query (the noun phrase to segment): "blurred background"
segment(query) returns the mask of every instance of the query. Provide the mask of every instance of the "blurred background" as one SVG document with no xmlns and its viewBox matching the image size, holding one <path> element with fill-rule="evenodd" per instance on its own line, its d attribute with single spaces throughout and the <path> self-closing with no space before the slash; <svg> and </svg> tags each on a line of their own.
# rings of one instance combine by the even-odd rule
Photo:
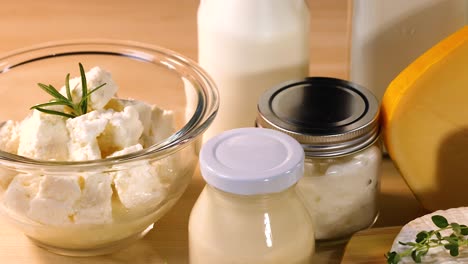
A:
<svg viewBox="0 0 468 264">
<path fill-rule="evenodd" d="M 139 41 L 162 46 L 176 51 L 194 59 L 197 59 L 197 37 L 196 14 L 199 3 L 197 0 L 98 0 L 44 0 L 38 1 L 26 0 L 2 1 L 0 11 L 1 35 L 0 54 L 16 49 L 44 42 L 82 38 L 103 38 Z M 348 7 L 351 1 L 345 0 L 308 0 L 311 17 L 311 65 L 310 69 L 311 75 L 324 75 L 343 78 L 347 77 L 348 61 L 349 22 Z M 322 41 L 313 41 L 318 38 Z"/>
</svg>

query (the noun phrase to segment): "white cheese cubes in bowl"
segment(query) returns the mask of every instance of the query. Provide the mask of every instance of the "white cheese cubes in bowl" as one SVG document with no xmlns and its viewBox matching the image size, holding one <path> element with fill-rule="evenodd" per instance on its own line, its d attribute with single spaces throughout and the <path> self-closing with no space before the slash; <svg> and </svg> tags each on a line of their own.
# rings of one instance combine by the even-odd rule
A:
<svg viewBox="0 0 468 264">
<path fill-rule="evenodd" d="M 58 254 L 84 256 L 110 253 L 145 235 L 152 227 L 178 200 L 188 185 L 195 169 L 202 135 L 211 123 L 218 108 L 217 90 L 209 77 L 197 64 L 178 54 L 161 48 L 132 42 L 82 40 L 84 41 L 53 43 L 13 52 L 0 58 L 0 213 L 38 245 Z"/>
</svg>

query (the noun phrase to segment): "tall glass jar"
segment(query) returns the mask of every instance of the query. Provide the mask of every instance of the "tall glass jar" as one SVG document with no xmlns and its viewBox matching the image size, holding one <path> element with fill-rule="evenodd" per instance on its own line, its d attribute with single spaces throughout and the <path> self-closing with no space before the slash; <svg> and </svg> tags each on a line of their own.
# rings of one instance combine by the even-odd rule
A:
<svg viewBox="0 0 468 264">
<path fill-rule="evenodd" d="M 305 153 L 305 175 L 298 183 L 298 189 L 314 219 L 315 231 L 315 238 L 320 241 L 342 241 L 357 231 L 371 226 L 376 220 L 378 213 L 378 200 L 380 177 L 379 173 L 382 156 L 379 138 L 379 106 L 376 97 L 367 89 L 346 81 L 332 78 L 314 77 L 302 80 L 284 83 L 265 92 L 258 103 L 259 114 L 257 120 L 257 126 L 273 128 L 293 136 L 301 143 Z"/>
<path fill-rule="evenodd" d="M 216 136 L 203 145 L 200 156 L 200 165 L 202 176 L 208 183 L 202 192 L 191 212 L 189 223 L 189 246 L 190 264 L 204 263 L 254 264 L 285 263 L 310 263 L 314 250 L 314 234 L 312 220 L 296 191 L 296 181 L 303 176 L 303 163 L 304 153 L 299 143 L 287 135 L 270 129 L 250 128 L 242 128 L 228 131 Z"/>
<path fill-rule="evenodd" d="M 204 135 L 205 140 L 217 134 L 230 129 L 242 127 L 252 127 L 256 114 L 256 106 L 259 96 L 272 85 L 292 79 L 308 77 L 309 65 L 309 27 L 310 21 L 308 8 L 305 0 L 201 0 L 198 10 L 197 22 L 198 30 L 198 62 L 210 75 L 217 85 L 222 103 L 219 108 L 217 117 Z"/>
</svg>

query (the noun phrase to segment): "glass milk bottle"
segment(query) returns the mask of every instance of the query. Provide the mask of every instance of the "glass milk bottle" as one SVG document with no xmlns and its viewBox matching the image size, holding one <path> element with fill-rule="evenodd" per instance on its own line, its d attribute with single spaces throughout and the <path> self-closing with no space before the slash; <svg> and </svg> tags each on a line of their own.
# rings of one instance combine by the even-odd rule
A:
<svg viewBox="0 0 468 264">
<path fill-rule="evenodd" d="M 350 80 L 369 88 L 381 101 L 386 88 L 397 75 L 413 61 L 431 47 L 466 24 L 468 15 L 468 0 L 418 0 L 414 1 L 402 0 L 352 0 L 352 27 L 350 61 Z"/>
<path fill-rule="evenodd" d="M 287 82 L 271 88 L 262 95 L 258 105 L 259 113 L 256 126 L 276 129 L 290 135 L 300 142 L 305 152 L 305 162 L 304 177 L 300 179 L 297 185 L 300 194 L 314 219 L 315 239 L 321 243 L 333 243 L 344 242 L 355 232 L 370 227 L 375 221 L 378 215 L 378 197 L 380 189 L 380 168 L 382 156 L 379 138 L 380 133 L 379 122 L 379 105 L 377 99 L 369 90 L 344 80 L 322 77 L 311 77 L 306 79 Z"/>
<path fill-rule="evenodd" d="M 291 137 L 283 133 L 269 129 L 257 128 L 240 128 L 225 132 L 207 141 L 203 146 L 200 153 L 200 167 L 202 175 L 207 183 L 192 210 L 189 222 L 189 255 L 191 264 L 267 264 L 286 263 L 290 264 L 311 263 L 315 243 L 312 219 L 296 193 L 295 184 L 303 175 L 304 152 L 299 143 Z"/>
<path fill-rule="evenodd" d="M 204 141 L 219 133 L 229 129 L 241 127 L 252 127 L 256 112 L 256 105 L 258 98 L 263 91 L 275 84 L 291 79 L 302 78 L 308 75 L 309 57 L 309 10 L 304 0 L 201 0 L 198 11 L 198 62 L 211 76 L 217 85 L 220 96 L 220 105 L 217 117 L 204 135 Z"/>
</svg>

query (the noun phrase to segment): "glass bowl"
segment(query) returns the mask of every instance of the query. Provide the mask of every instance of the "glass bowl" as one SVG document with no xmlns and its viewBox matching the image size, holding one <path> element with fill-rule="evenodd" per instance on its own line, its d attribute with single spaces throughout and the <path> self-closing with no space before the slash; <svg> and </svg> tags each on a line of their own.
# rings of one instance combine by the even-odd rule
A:
<svg viewBox="0 0 468 264">
<path fill-rule="evenodd" d="M 215 117 L 218 107 L 218 96 L 216 88 L 209 76 L 195 63 L 183 56 L 169 50 L 154 46 L 126 41 L 92 40 L 48 43 L 27 49 L 16 51 L 0 58 L 0 122 L 11 120 L 21 121 L 31 112 L 30 106 L 48 101 L 51 97 L 38 87 L 39 82 L 61 87 L 64 83 L 65 75 L 79 76 L 78 63 L 82 63 L 86 70 L 97 65 L 110 72 L 119 89 L 117 93 L 119 98 L 137 99 L 173 112 L 174 129 L 171 135 L 141 150 L 120 156 L 89 161 L 48 161 L 32 159 L 0 150 L 0 213 L 38 245 L 58 254 L 76 256 L 90 256 L 110 253 L 125 246 L 146 234 L 153 226 L 179 199 L 190 182 L 198 160 L 198 153 L 202 135 Z M 117 188 L 116 179 L 120 176 L 128 176 Z M 123 204 L 124 198 L 131 202 Z"/>
</svg>

